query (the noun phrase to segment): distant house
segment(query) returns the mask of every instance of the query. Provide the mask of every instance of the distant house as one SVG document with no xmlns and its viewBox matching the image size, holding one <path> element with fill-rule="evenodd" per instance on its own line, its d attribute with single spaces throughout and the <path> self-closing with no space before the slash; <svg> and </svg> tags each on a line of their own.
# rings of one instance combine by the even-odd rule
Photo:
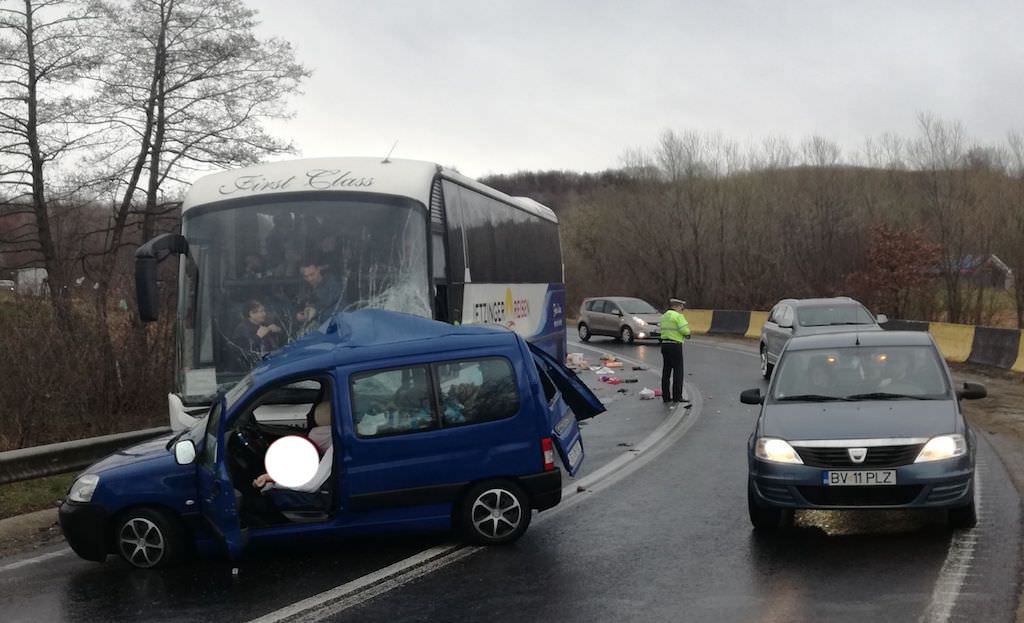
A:
<svg viewBox="0 0 1024 623">
<path fill-rule="evenodd" d="M 994 254 L 972 254 L 961 257 L 957 264 L 960 274 L 968 278 L 974 283 L 983 287 L 1010 289 L 1014 286 L 1013 271 L 1001 260 Z M 944 273 L 944 267 L 936 266 L 927 271 L 929 275 L 938 276 Z"/>
</svg>

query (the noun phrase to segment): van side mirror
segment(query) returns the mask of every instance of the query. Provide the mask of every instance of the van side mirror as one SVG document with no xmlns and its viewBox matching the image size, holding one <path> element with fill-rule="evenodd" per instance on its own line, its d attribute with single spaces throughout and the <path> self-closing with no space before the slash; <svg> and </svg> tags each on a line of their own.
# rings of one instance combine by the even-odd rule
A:
<svg viewBox="0 0 1024 623">
<path fill-rule="evenodd" d="M 962 388 L 956 392 L 958 399 L 968 399 L 966 400 L 981 399 L 987 397 L 987 388 L 982 384 L 977 383 L 965 382 Z"/>
<path fill-rule="evenodd" d="M 168 234 L 159 235 L 139 247 L 136 252 L 135 272 L 136 292 L 140 318 L 144 322 L 157 321 L 159 312 L 158 278 L 158 264 L 168 257 L 173 254 L 188 254 L 189 250 L 187 240 L 179 234 Z"/>
<path fill-rule="evenodd" d="M 759 388 L 754 388 L 743 391 L 740 396 L 741 404 L 758 405 L 763 403 L 764 399 Z"/>
<path fill-rule="evenodd" d="M 878 314 L 876 318 L 877 323 L 880 325 L 885 324 L 889 322 L 889 320 L 886 314 Z"/>
<path fill-rule="evenodd" d="M 189 439 L 177 441 L 174 447 L 175 460 L 180 465 L 188 465 L 194 462 L 196 457 L 196 448 L 193 441 Z"/>
<path fill-rule="evenodd" d="M 791 320 L 781 320 L 777 323 L 780 328 L 792 328 L 793 324 Z"/>
</svg>

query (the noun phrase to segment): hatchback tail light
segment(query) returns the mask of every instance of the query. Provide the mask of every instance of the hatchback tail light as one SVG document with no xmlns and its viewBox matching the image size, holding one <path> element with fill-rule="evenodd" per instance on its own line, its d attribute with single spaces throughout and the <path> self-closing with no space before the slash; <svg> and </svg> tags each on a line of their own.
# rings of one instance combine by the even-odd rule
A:
<svg viewBox="0 0 1024 623">
<path fill-rule="evenodd" d="M 541 441 L 542 451 L 544 463 L 544 471 L 553 471 L 555 468 L 555 453 L 553 443 L 551 438 L 543 438 Z"/>
</svg>

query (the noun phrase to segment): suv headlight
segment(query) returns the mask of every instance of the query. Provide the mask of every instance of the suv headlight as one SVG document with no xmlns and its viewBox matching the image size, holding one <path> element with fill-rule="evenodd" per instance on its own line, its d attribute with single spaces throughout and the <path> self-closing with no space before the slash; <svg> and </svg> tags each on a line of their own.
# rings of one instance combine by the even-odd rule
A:
<svg viewBox="0 0 1024 623">
<path fill-rule="evenodd" d="M 927 442 L 915 460 L 916 463 L 940 460 L 958 457 L 964 455 L 967 450 L 966 441 L 963 435 L 957 434 L 935 436 Z"/>
<path fill-rule="evenodd" d="M 75 502 L 90 502 L 98 484 L 99 480 L 99 475 L 87 474 L 77 479 L 69 491 L 68 500 Z"/>
<path fill-rule="evenodd" d="M 755 456 L 760 459 L 767 461 L 782 463 L 799 464 L 803 464 L 802 460 L 790 444 L 784 440 L 775 438 L 758 438 L 756 443 L 755 452 Z"/>
</svg>

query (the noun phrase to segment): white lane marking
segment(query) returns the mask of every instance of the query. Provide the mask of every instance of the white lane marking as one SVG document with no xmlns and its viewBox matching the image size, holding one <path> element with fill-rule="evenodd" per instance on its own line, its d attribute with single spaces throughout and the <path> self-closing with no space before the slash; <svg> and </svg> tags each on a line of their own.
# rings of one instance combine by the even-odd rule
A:
<svg viewBox="0 0 1024 623">
<path fill-rule="evenodd" d="M 412 581 L 470 556 L 487 548 L 458 544 L 445 544 L 424 551 L 375 572 L 254 619 L 249 623 L 280 623 L 286 621 L 317 621 L 332 617 L 372 598 L 398 588 Z M 691 384 L 687 384 L 692 391 L 693 405 L 691 409 L 678 408 L 658 427 L 626 453 L 589 475 L 563 488 L 563 503 L 541 515 L 532 523 L 539 524 L 586 499 L 582 494 L 596 492 L 629 475 L 658 456 L 691 428 L 702 412 L 702 399 L 698 390 Z"/>
<path fill-rule="evenodd" d="M 979 520 L 979 526 L 969 531 L 957 531 L 951 541 L 947 556 L 939 573 L 928 608 L 918 621 L 922 623 L 946 623 L 949 619 L 960 595 L 966 578 L 970 573 L 981 526 Z M 975 495 L 977 510 L 980 514 L 982 506 L 983 491 L 980 469 L 976 469 L 974 478 L 976 490 Z"/>
<path fill-rule="evenodd" d="M 298 621 L 319 620 L 323 617 L 343 611 L 413 580 L 469 556 L 484 548 L 465 546 L 461 544 L 445 544 L 428 549 L 379 570 L 255 619 L 249 623 L 267 623 L 283 621 Z"/>
<path fill-rule="evenodd" d="M 9 571 L 40 563 L 51 559 L 67 555 L 73 552 L 70 548 L 64 548 L 57 551 L 44 554 L 31 558 L 0 566 L 0 573 Z"/>
</svg>

